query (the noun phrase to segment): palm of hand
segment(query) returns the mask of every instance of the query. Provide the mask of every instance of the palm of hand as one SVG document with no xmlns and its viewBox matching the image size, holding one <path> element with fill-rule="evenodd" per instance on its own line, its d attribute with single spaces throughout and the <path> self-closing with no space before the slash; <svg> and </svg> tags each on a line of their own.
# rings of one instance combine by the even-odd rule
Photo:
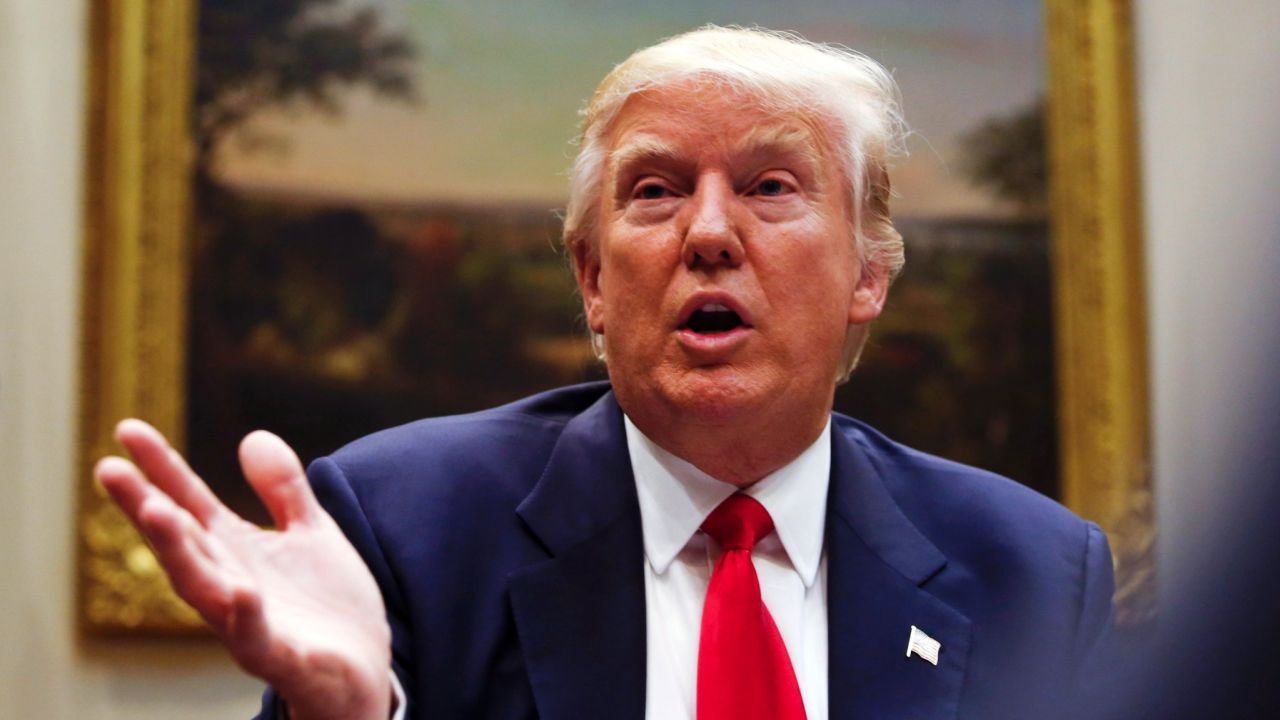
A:
<svg viewBox="0 0 1280 720">
<path fill-rule="evenodd" d="M 389 697 L 390 637 L 381 595 L 366 566 L 331 517 L 317 504 L 296 456 L 280 439 L 265 432 L 247 436 L 239 452 L 245 475 L 268 508 L 279 529 L 263 530 L 224 507 L 155 429 L 137 421 L 125 421 L 116 432 L 138 465 L 119 458 L 105 458 L 95 470 L 100 481 L 154 548 L 176 591 L 200 613 L 239 664 L 247 671 L 269 682 L 288 700 L 294 717 L 385 717 Z"/>
<path fill-rule="evenodd" d="M 242 615 L 241 605 L 252 612 L 255 598 L 260 598 L 263 638 L 268 641 L 260 653 L 252 646 L 250 652 L 237 654 L 237 660 L 250 672 L 272 681 L 270 667 L 321 662 L 359 649 L 382 661 L 381 668 L 389 667 L 390 632 L 385 623 L 382 598 L 367 568 L 331 519 L 325 514 L 315 526 L 293 526 L 284 531 L 264 530 L 235 516 L 215 520 L 208 532 L 208 556 L 223 572 L 228 589 L 223 605 L 228 608 L 223 626 L 211 623 L 220 636 L 233 637 L 250 634 L 237 624 L 255 621 Z"/>
</svg>

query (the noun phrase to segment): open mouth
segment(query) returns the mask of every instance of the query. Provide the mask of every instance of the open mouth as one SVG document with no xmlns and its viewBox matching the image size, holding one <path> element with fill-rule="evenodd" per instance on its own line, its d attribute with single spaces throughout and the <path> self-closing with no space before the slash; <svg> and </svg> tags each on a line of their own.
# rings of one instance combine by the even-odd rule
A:
<svg viewBox="0 0 1280 720">
<path fill-rule="evenodd" d="M 691 314 L 684 327 L 697 334 L 704 335 L 727 332 L 746 326 L 739 314 L 726 306 L 716 303 L 709 303 L 697 309 Z"/>
</svg>

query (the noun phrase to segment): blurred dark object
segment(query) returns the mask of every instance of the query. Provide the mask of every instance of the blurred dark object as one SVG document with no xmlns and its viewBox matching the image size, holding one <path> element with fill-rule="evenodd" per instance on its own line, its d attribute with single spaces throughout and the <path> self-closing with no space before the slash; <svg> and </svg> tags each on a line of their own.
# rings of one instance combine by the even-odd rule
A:
<svg viewBox="0 0 1280 720">
<path fill-rule="evenodd" d="M 1094 693 L 1085 697 L 1063 717 L 1114 720 L 1273 720 L 1280 717 L 1280 663 L 1275 655 L 1280 636 L 1280 537 L 1275 516 L 1280 506 L 1280 444 L 1275 440 L 1280 423 L 1280 378 L 1273 377 L 1251 388 L 1251 401 L 1236 408 L 1228 426 L 1218 429 L 1203 449 L 1231 459 L 1210 482 L 1223 500 L 1220 511 L 1197 519 L 1195 526 L 1168 529 L 1193 539 L 1189 555 L 1162 558 L 1161 607 L 1155 626 L 1120 635 L 1114 654 L 1106 663 Z M 1269 358 L 1280 349 L 1280 341 L 1267 344 L 1260 338 L 1256 351 Z"/>
</svg>

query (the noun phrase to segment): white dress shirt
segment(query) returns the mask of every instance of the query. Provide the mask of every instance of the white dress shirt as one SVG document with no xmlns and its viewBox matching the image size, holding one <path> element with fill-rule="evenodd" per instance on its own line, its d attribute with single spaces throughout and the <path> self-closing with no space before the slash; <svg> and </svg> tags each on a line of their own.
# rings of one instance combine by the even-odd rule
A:
<svg viewBox="0 0 1280 720">
<path fill-rule="evenodd" d="M 717 480 L 653 443 L 626 417 L 627 444 L 638 493 L 644 542 L 647 639 L 646 719 L 653 720 L 695 719 L 696 715 L 696 679 L 702 608 L 711 574 L 720 553 L 718 545 L 699 529 L 708 514 L 738 488 Z M 808 720 L 827 719 L 828 656 L 825 549 L 823 540 L 830 469 L 830 421 L 817 440 L 793 461 L 744 490 L 767 508 L 776 530 L 757 543 L 752 555 L 764 602 L 778 627 L 797 677 Z"/>
</svg>

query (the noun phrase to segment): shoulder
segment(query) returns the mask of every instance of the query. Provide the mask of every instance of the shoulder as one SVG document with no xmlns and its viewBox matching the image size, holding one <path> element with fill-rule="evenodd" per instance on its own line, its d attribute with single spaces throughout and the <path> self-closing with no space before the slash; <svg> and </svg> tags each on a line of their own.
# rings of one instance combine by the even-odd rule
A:
<svg viewBox="0 0 1280 720">
<path fill-rule="evenodd" d="M 371 434 L 347 445 L 327 457 L 316 461 L 309 472 L 314 482 L 325 482 L 328 476 L 339 475 L 365 504 L 406 506 L 418 504 L 409 500 L 478 500 L 504 498 L 517 502 L 531 489 L 566 425 L 609 391 L 609 384 L 601 382 L 570 386 L 543 392 L 505 405 L 468 414 L 424 419 Z"/>
<path fill-rule="evenodd" d="M 945 565 L 921 587 L 973 621 L 975 664 L 1042 684 L 1027 685 L 1032 697 L 1047 694 L 1081 666 L 1091 652 L 1105 642 L 1111 623 L 1114 584 L 1109 546 L 1101 530 L 1053 500 L 999 475 L 924 453 L 896 443 L 861 422 L 837 416 L 833 428 L 863 451 L 901 513 L 946 559 Z M 1010 682 L 975 683 L 970 692 L 977 699 L 996 689 L 987 700 L 997 705 L 1003 701 L 998 689 L 1011 687 Z"/>
<path fill-rule="evenodd" d="M 1046 582 L 1075 577 L 1092 561 L 1089 555 L 1105 550 L 1106 540 L 1097 526 L 1082 519 L 1056 501 L 1014 481 L 991 472 L 931 455 L 895 442 L 859 420 L 836 415 L 832 429 L 859 446 L 876 469 L 888 492 L 907 518 L 951 561 L 967 564 L 988 574 L 1006 573 L 1029 577 L 1039 576 Z"/>
<path fill-rule="evenodd" d="M 894 441 L 863 422 L 838 414 L 833 417 L 833 430 L 859 446 L 879 472 L 888 490 L 909 517 L 926 516 L 940 512 L 978 522 L 989 521 L 1009 513 L 1050 524 L 1082 525 L 1083 521 L 1057 502 L 1015 481 L 991 472 L 923 452 Z"/>
<path fill-rule="evenodd" d="M 331 457 L 337 464 L 363 467 L 371 464 L 437 457 L 442 453 L 468 453 L 496 446 L 508 449 L 512 444 L 533 445 L 548 441 L 553 442 L 565 425 L 609 390 L 608 384 L 601 382 L 562 387 L 539 393 L 504 405 L 467 414 L 427 418 L 371 434 L 340 448 Z"/>
</svg>

